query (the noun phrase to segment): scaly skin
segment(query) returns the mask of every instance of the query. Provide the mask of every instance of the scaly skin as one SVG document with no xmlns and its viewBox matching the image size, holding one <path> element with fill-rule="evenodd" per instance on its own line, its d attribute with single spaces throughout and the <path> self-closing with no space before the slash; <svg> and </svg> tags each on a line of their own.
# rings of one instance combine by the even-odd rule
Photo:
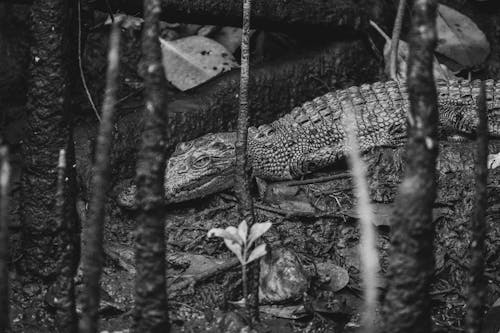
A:
<svg viewBox="0 0 500 333">
<path fill-rule="evenodd" d="M 409 107 L 408 95 L 405 84 L 393 81 L 368 84 L 328 93 L 293 109 L 290 113 L 270 124 L 249 128 L 248 143 L 249 162 L 252 167 L 253 176 L 271 180 L 284 180 L 296 178 L 332 164 L 347 153 L 345 126 L 345 114 L 353 111 L 356 122 L 357 134 L 361 150 L 366 151 L 374 147 L 391 146 L 401 143 L 406 134 L 406 117 Z M 233 186 L 234 154 L 235 133 L 217 133 L 204 136 L 178 145 L 176 151 L 168 161 L 165 179 L 166 201 L 171 202 L 178 202 L 201 197 Z M 477 125 L 476 102 L 480 88 L 480 81 L 463 81 L 437 82 L 438 102 L 441 128 L 448 132 L 473 133 Z M 490 135 L 500 136 L 500 82 L 485 80 Z"/>
</svg>

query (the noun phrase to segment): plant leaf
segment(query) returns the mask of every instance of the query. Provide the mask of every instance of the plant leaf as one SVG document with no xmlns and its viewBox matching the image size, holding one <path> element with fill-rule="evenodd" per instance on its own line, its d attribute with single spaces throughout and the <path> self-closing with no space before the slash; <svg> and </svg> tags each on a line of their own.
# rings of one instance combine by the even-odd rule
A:
<svg viewBox="0 0 500 333">
<path fill-rule="evenodd" d="M 237 233 L 238 232 L 235 232 L 236 228 L 232 227 L 234 230 L 230 229 L 231 227 L 229 227 L 225 229 L 219 228 L 213 228 L 208 231 L 207 236 L 208 237 L 210 238 L 215 236 L 216 237 L 220 237 L 226 239 L 228 239 L 239 244 L 242 244 L 242 242 Z"/>
<path fill-rule="evenodd" d="M 267 232 L 272 225 L 272 223 L 268 221 L 269 222 L 259 223 L 255 223 L 251 228 L 250 233 L 248 237 L 248 246 L 250 246 L 253 242 L 259 238 L 266 232 Z"/>
<path fill-rule="evenodd" d="M 490 52 L 490 45 L 485 35 L 471 19 L 456 10 L 444 5 L 439 4 L 438 9 L 438 14 L 436 24 L 438 35 L 438 43 L 436 48 L 436 52 L 440 53 L 466 67 L 474 67 L 484 62 Z"/>
<path fill-rule="evenodd" d="M 225 238 L 224 237 L 224 241 L 229 250 L 230 250 L 235 254 L 242 265 L 245 264 L 244 257 L 243 259 L 242 253 L 242 249 L 240 245 L 232 240 Z"/>
<path fill-rule="evenodd" d="M 227 71 L 238 66 L 232 54 L 219 43 L 211 39 L 201 36 L 192 36 L 171 41 L 160 38 L 160 42 L 162 50 L 163 63 L 167 79 L 175 86 L 183 91 L 194 87 L 210 79 L 219 74 Z"/>
<path fill-rule="evenodd" d="M 251 252 L 251 253 L 249 256 L 247 262 L 246 260 L 246 264 L 247 264 L 263 256 L 267 253 L 266 248 L 266 244 L 264 243 L 259 245 Z"/>
<path fill-rule="evenodd" d="M 241 239 L 242 239 L 243 243 L 244 244 L 245 244 L 247 240 L 248 230 L 248 226 L 246 220 L 244 220 L 239 224 L 238 229 L 238 234 Z"/>
</svg>

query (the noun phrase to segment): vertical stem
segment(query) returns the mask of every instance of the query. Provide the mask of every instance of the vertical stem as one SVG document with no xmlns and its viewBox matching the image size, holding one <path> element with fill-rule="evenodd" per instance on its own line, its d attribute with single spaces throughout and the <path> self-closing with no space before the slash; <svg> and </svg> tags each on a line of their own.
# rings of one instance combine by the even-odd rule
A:
<svg viewBox="0 0 500 333">
<path fill-rule="evenodd" d="M 397 73 L 398 51 L 399 43 L 402 27 L 403 20 L 406 6 L 406 0 L 400 0 L 399 3 L 396 17 L 392 33 L 391 47 L 390 60 L 390 76 L 392 80 L 397 80 Z"/>
<path fill-rule="evenodd" d="M 139 209 L 137 220 L 138 225 L 136 235 L 135 249 L 136 269 L 134 323 L 133 331 L 138 333 L 149 332 L 170 332 L 168 315 L 167 296 L 165 277 L 166 272 L 165 257 L 165 191 L 164 187 L 166 158 L 165 151 L 167 136 L 168 119 L 166 99 L 166 80 L 162 60 L 162 55 L 159 40 L 159 19 L 161 12 L 161 0 L 144 0 L 144 24 L 142 36 L 142 54 L 146 70 L 144 77 L 145 108 L 144 117 L 144 125 L 136 170 L 136 182 L 137 188 L 136 199 Z"/>
<path fill-rule="evenodd" d="M 9 252 L 8 219 L 9 213 L 8 209 L 10 176 L 10 166 L 8 152 L 8 148 L 5 146 L 0 146 L 0 332 L 8 332 L 10 328 L 9 311 L 9 287 L 8 274 Z"/>
<path fill-rule="evenodd" d="M 83 238 L 86 243 L 86 247 L 83 251 L 82 263 L 83 271 L 83 290 L 84 302 L 80 327 L 80 333 L 98 333 L 98 312 L 100 297 L 100 278 L 102 270 L 104 254 L 103 243 L 104 205 L 109 184 L 109 158 L 111 149 L 114 111 L 118 83 L 119 63 L 119 52 L 120 30 L 119 24 L 115 22 L 112 27 L 108 57 L 108 65 L 106 79 L 105 95 L 102 110 L 102 120 L 99 128 L 91 186 L 91 194 L 86 226 Z"/>
<path fill-rule="evenodd" d="M 364 297 L 364 307 L 362 315 L 362 328 L 364 332 L 370 332 L 374 327 L 377 303 L 377 274 L 379 267 L 376 243 L 376 237 L 373 224 L 374 218 L 372 209 L 370 205 L 370 200 L 368 186 L 366 179 L 366 166 L 360 155 L 360 150 L 357 136 L 356 117 L 354 106 L 351 102 L 351 108 L 343 108 L 346 111 L 344 125 L 346 129 L 349 152 L 349 165 L 352 172 L 354 184 L 354 189 L 357 200 L 357 210 L 359 214 L 361 224 L 360 228 L 361 234 L 360 248 L 361 268 Z"/>
<path fill-rule="evenodd" d="M 67 168 L 67 159 L 65 149 L 60 149 L 59 158 L 57 169 L 57 189 L 55 195 L 57 218 L 57 223 L 60 229 L 61 234 L 65 238 L 66 248 L 59 260 L 59 269 L 60 273 L 55 282 L 51 287 L 53 291 L 53 302 L 56 307 L 55 315 L 57 328 L 59 332 L 76 332 L 78 329 L 78 318 L 76 313 L 74 279 L 76 264 L 74 260 L 76 256 L 75 245 L 72 234 L 76 232 L 75 227 L 68 218 L 68 207 L 72 201 L 71 196 L 67 196 L 69 192 L 66 179 L 69 180 Z"/>
<path fill-rule="evenodd" d="M 241 54 L 240 103 L 237 126 L 237 138 L 235 146 L 236 156 L 236 176 L 235 189 L 240 203 L 239 207 L 241 219 L 247 221 L 249 227 L 251 227 L 255 221 L 253 202 L 250 192 L 247 151 L 248 127 L 248 93 L 249 71 L 249 61 L 250 53 L 249 49 L 250 31 L 251 0 L 243 0 L 243 16 L 242 31 Z M 259 261 L 255 261 L 249 265 L 250 278 L 248 280 L 249 286 L 246 307 L 249 316 L 254 323 L 259 320 L 258 297 L 258 287 L 260 270 Z"/>
<path fill-rule="evenodd" d="M 410 110 L 408 117 L 407 167 L 405 176 L 399 188 L 399 193 L 396 199 L 396 209 L 391 221 L 392 231 L 391 247 L 388 272 L 388 287 L 384 307 L 385 323 L 384 332 L 399 333 L 426 333 L 432 331 L 430 286 L 434 273 L 434 257 L 433 253 L 434 231 L 432 208 L 436 195 L 436 159 L 438 151 L 437 128 L 438 123 L 437 94 L 433 74 L 433 54 L 436 43 L 436 12 L 437 4 L 435 0 L 414 0 L 413 17 L 408 68 L 408 88 L 410 103 Z"/>
</svg>

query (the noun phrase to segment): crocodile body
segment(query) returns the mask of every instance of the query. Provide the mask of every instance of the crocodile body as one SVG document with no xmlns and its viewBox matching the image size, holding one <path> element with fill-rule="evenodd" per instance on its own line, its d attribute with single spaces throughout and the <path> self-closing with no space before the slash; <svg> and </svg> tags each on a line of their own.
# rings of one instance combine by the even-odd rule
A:
<svg viewBox="0 0 500 333">
<path fill-rule="evenodd" d="M 405 137 L 409 102 L 406 84 L 394 81 L 367 84 L 327 93 L 293 109 L 290 113 L 269 124 L 249 128 L 248 137 L 248 157 L 253 176 L 271 180 L 282 180 L 293 179 L 332 164 L 348 152 L 345 128 L 346 115 L 350 113 L 354 116 L 359 144 L 362 151 L 381 146 L 392 146 L 398 144 Z M 235 133 L 208 134 L 197 139 L 179 144 L 168 162 L 165 180 L 166 199 L 172 203 L 204 196 L 231 187 L 233 183 Z M 481 81 L 460 80 L 447 82 L 441 81 L 436 84 L 437 90 L 440 127 L 448 131 L 473 133 L 477 124 L 476 102 L 480 89 Z M 489 125 L 489 133 L 496 136 L 500 135 L 500 123 L 497 116 L 500 111 L 500 82 L 492 80 L 485 81 Z"/>
</svg>

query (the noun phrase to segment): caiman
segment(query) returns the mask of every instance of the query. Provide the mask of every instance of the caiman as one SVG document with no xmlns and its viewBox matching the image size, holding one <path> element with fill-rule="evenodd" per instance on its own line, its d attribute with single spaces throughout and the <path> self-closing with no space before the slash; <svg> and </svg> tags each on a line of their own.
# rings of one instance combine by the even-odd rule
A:
<svg viewBox="0 0 500 333">
<path fill-rule="evenodd" d="M 359 145 L 362 152 L 381 146 L 394 146 L 402 143 L 406 135 L 407 117 L 409 106 L 407 87 L 405 83 L 394 81 L 387 81 L 353 87 L 347 89 L 330 92 L 305 103 L 272 123 L 248 129 L 248 159 L 253 177 L 274 181 L 294 179 L 334 163 L 348 152 L 344 121 L 349 112 L 353 113 L 355 121 Z M 179 202 L 204 196 L 233 187 L 234 180 L 236 132 L 226 132 L 206 135 L 190 141 L 179 143 L 167 163 L 165 179 L 166 202 Z M 476 102 L 480 89 L 481 81 L 453 80 L 455 81 L 438 81 L 436 85 L 437 89 L 440 129 L 446 133 L 473 134 L 478 122 Z M 485 84 L 488 118 L 488 129 L 491 136 L 500 136 L 500 81 L 486 80 Z M 133 202 L 131 195 L 136 191 L 133 187 L 119 195 L 119 202 Z"/>
</svg>

